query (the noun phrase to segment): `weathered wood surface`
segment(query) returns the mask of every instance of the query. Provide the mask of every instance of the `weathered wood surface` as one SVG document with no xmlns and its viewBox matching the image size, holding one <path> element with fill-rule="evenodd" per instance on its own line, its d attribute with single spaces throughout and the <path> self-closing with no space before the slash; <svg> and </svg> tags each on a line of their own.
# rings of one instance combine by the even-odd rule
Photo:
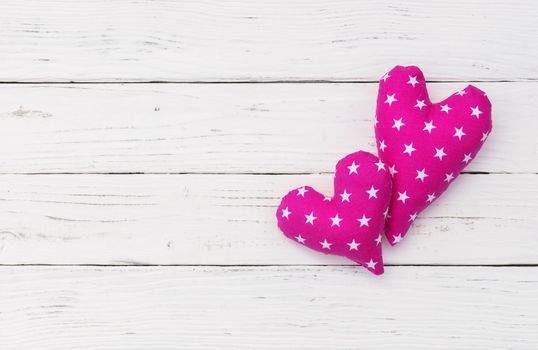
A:
<svg viewBox="0 0 538 350">
<path fill-rule="evenodd" d="M 376 80 L 392 64 L 416 64 L 423 68 L 433 80 L 520 80 L 537 79 L 536 60 L 538 53 L 538 2 L 530 0 L 499 1 L 483 0 L 456 0 L 440 3 L 423 0 L 371 0 L 363 1 L 345 0 L 336 2 L 328 0 L 208 1 L 124 1 L 11 0 L 0 2 L 0 81 L 257 81 L 280 80 Z"/>
<path fill-rule="evenodd" d="M 332 172 L 338 159 L 359 149 L 375 151 L 373 128 L 377 83 L 365 84 L 149 84 L 55 85 L 0 85 L 0 173 L 138 172 L 155 173 L 309 173 Z M 535 104 L 531 103 L 538 94 L 538 83 L 479 83 L 494 102 L 494 130 L 478 157 L 468 166 L 468 171 L 512 173 L 538 172 L 538 139 L 535 135 L 538 125 Z M 463 83 L 431 84 L 430 91 L 434 100 L 439 100 L 467 85 Z"/>
<path fill-rule="evenodd" d="M 538 346 L 538 293 L 538 276 L 536 268 L 440 267 L 389 267 L 384 277 L 376 277 L 361 269 L 346 267 L 134 267 L 127 268 L 39 267 L 1 267 L 0 272 L 0 330 L 2 349 L 31 349 L 56 350 L 89 349 L 96 350 L 171 349 L 420 349 L 524 349 L 535 350 Z"/>
<path fill-rule="evenodd" d="M 220 265 L 281 264 L 349 264 L 349 261 L 312 252 L 286 239 L 276 228 L 275 211 L 281 196 L 289 190 L 308 183 L 328 194 L 332 194 L 332 175 L 193 175 L 3 175 L 0 179 L 0 264 L 216 264 Z M 538 264 L 538 241 L 536 235 L 538 204 L 538 176 L 531 174 L 468 175 L 460 177 L 445 194 L 420 216 L 407 239 L 395 248 L 385 247 L 385 261 L 390 264 Z"/>
</svg>

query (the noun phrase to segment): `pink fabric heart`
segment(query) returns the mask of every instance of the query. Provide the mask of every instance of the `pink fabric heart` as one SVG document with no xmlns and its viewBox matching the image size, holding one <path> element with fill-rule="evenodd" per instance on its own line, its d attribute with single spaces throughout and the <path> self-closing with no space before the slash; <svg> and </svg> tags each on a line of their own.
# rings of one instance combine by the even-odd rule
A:
<svg viewBox="0 0 538 350">
<path fill-rule="evenodd" d="M 390 244 L 394 245 L 404 237 L 417 215 L 442 194 L 460 173 L 476 156 L 492 129 L 491 104 L 484 92 L 471 85 L 455 93 L 439 103 L 432 103 L 428 96 L 424 75 L 418 67 L 411 66 L 405 67 L 397 66 L 381 78 L 378 93 L 375 131 L 379 156 L 386 165 L 393 178 L 392 197 L 385 232 Z"/>
<path fill-rule="evenodd" d="M 329 254 L 344 256 L 362 265 L 370 271 L 378 275 L 383 273 L 384 269 L 381 247 L 382 233 L 391 193 L 391 181 L 390 176 L 380 160 L 371 153 L 360 151 L 349 155 L 339 161 L 336 167 L 334 182 L 334 198 L 327 197 L 307 186 L 290 191 L 282 200 L 276 214 L 279 227 L 287 237 L 314 250 Z"/>
</svg>

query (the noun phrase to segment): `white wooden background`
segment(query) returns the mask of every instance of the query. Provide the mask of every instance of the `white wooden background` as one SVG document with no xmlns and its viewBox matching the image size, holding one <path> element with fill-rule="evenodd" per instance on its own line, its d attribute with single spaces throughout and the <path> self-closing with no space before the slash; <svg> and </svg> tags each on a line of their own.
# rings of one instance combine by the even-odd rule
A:
<svg viewBox="0 0 538 350">
<path fill-rule="evenodd" d="M 0 350 L 15 349 L 479 349 L 538 349 L 538 116 L 538 5 L 537 1 L 455 0 L 447 2 L 390 0 L 130 1 L 7 0 L 0 2 Z M 494 132 L 478 157 L 445 195 L 418 219 L 407 239 L 395 249 L 385 246 L 386 274 L 378 278 L 342 259 L 307 251 L 285 239 L 276 228 L 274 212 L 281 196 L 296 185 L 309 184 L 331 194 L 333 165 L 340 157 L 359 149 L 374 150 L 372 121 L 378 77 L 395 64 L 419 64 L 429 80 L 432 98 L 439 99 L 472 81 L 487 92 L 494 105 Z"/>
</svg>

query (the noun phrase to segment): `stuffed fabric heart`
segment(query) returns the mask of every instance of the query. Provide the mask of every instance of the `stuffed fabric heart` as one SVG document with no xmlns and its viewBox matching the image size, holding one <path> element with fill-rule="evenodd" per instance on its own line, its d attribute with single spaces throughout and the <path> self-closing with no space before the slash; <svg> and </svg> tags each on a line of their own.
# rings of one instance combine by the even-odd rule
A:
<svg viewBox="0 0 538 350">
<path fill-rule="evenodd" d="M 369 153 L 360 151 L 349 155 L 339 161 L 336 167 L 334 182 L 334 198 L 327 197 L 307 186 L 290 191 L 282 200 L 276 214 L 279 227 L 286 236 L 298 243 L 323 253 L 344 256 L 362 265 L 370 271 L 377 275 L 382 274 L 384 270 L 381 247 L 382 232 L 391 194 L 391 181 L 390 176 L 380 160 L 375 156 Z"/>
<path fill-rule="evenodd" d="M 393 178 L 392 197 L 385 232 L 390 244 L 394 245 L 404 237 L 417 215 L 442 194 L 460 173 L 476 156 L 491 130 L 491 104 L 484 92 L 471 85 L 455 93 L 439 103 L 432 103 L 428 96 L 425 79 L 419 68 L 412 66 L 407 67 L 397 66 L 381 78 L 378 93 L 375 131 L 379 156 L 386 165 Z"/>
</svg>

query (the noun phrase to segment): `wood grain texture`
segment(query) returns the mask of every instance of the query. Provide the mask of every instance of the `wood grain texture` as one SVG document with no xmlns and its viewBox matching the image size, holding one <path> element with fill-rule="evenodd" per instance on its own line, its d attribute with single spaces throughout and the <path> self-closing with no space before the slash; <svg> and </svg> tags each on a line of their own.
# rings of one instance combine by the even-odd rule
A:
<svg viewBox="0 0 538 350">
<path fill-rule="evenodd" d="M 0 181 L 0 264 L 210 264 L 225 265 L 278 264 L 353 264 L 342 258 L 326 256 L 306 249 L 285 238 L 276 227 L 275 211 L 281 196 L 292 189 L 308 183 L 326 194 L 332 194 L 332 175 L 31 175 L 3 175 Z M 385 261 L 390 264 L 538 264 L 536 232 L 538 205 L 538 176 L 533 174 L 469 175 L 461 176 L 442 197 L 418 218 L 409 235 L 397 248 L 384 247 Z"/>
<path fill-rule="evenodd" d="M 8 0 L 0 2 L 0 81 L 256 81 L 279 80 L 375 80 L 395 63 L 420 65 L 433 80 L 518 80 L 537 79 L 536 60 L 538 53 L 538 2 L 531 0 L 500 1 L 482 0 L 456 0 L 440 3 L 423 0 L 373 0 L 361 1 L 345 0 L 336 2 L 328 0 L 258 1 L 127 1 Z"/>
<path fill-rule="evenodd" d="M 0 85 L 0 173 L 68 173 L 73 172 L 108 173 L 112 172 L 179 173 L 309 173 L 332 172 L 338 159 L 359 149 L 375 151 L 373 124 L 377 84 L 166 84 Z M 477 158 L 466 170 L 471 171 L 513 173 L 538 172 L 538 140 L 534 135 L 538 126 L 535 107 L 531 102 L 538 93 L 538 83 L 480 83 L 479 87 L 485 90 L 493 102 L 494 130 Z M 437 101 L 464 87 L 466 83 L 440 83 L 429 86 L 432 98 Z"/>
<path fill-rule="evenodd" d="M 0 329 L 3 350 L 28 349 L 57 350 L 86 349 L 90 350 L 219 349 L 459 349 L 536 349 L 538 345 L 538 293 L 538 268 L 436 267 L 391 267 L 385 277 L 377 278 L 360 269 L 349 267 L 164 267 L 98 268 L 2 267 L 0 272 Z"/>
</svg>

